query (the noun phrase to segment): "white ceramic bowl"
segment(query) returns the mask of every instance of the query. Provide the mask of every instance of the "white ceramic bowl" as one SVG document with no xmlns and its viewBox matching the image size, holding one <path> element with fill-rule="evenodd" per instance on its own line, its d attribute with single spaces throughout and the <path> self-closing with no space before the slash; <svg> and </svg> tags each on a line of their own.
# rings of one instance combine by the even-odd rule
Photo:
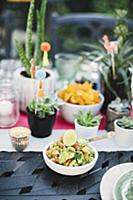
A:
<svg viewBox="0 0 133 200">
<path fill-rule="evenodd" d="M 71 176 L 80 175 L 85 173 L 92 169 L 95 165 L 97 161 L 98 157 L 98 153 L 96 149 L 91 145 L 88 145 L 93 149 L 95 156 L 95 158 L 88 164 L 83 165 L 81 166 L 75 167 L 65 166 L 58 164 L 55 163 L 48 158 L 46 154 L 46 151 L 48 148 L 53 142 L 52 142 L 48 144 L 47 144 L 44 149 L 43 151 L 43 155 L 45 162 L 49 168 L 58 173 L 64 175 Z"/>
<path fill-rule="evenodd" d="M 74 122 L 75 126 L 75 129 L 77 134 L 85 138 L 90 138 L 96 136 L 98 131 L 99 125 L 94 127 L 88 127 L 80 125 L 77 121 L 77 120 L 76 118 Z"/>
<path fill-rule="evenodd" d="M 87 112 L 90 111 L 92 112 L 94 116 L 99 112 L 103 104 L 104 100 L 104 96 L 100 93 L 100 97 L 101 99 L 100 103 L 92 105 L 78 105 L 70 103 L 68 103 L 64 101 L 60 98 L 58 96 L 58 92 L 57 94 L 57 98 L 63 102 L 63 103 L 60 107 L 60 114 L 67 122 L 74 123 L 74 119 L 75 119 L 74 115 L 77 114 L 78 114 L 79 111 Z"/>
</svg>

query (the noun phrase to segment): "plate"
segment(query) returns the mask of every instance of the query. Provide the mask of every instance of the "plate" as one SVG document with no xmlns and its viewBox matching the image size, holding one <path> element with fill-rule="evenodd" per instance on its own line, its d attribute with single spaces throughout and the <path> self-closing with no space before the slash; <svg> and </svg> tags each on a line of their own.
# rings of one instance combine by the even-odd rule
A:
<svg viewBox="0 0 133 200">
<path fill-rule="evenodd" d="M 126 199 L 133 200 L 133 170 L 131 170 L 125 173 L 117 179 L 114 185 L 113 190 L 113 199 L 115 200 L 115 199 L 119 200 Z"/>
<path fill-rule="evenodd" d="M 122 163 L 124 164 L 120 164 L 113 167 L 108 170 L 104 175 L 101 181 L 100 186 L 100 192 L 102 200 L 112 200 L 113 198 L 113 187 L 118 177 L 120 177 L 120 176 L 128 171 L 133 169 L 133 163 Z"/>
</svg>

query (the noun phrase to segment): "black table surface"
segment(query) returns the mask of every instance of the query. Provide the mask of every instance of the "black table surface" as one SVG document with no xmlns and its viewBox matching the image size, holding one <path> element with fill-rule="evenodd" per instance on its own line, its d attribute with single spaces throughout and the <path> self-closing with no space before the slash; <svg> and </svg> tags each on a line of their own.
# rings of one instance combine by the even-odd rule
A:
<svg viewBox="0 0 133 200">
<path fill-rule="evenodd" d="M 89 172 L 85 174 L 79 176 L 71 177 L 61 175 L 54 172 L 47 167 L 43 161 L 43 157 L 41 152 L 25 152 L 21 153 L 15 152 L 0 152 L 0 200 L 61 200 L 100 200 L 100 190 L 99 188 L 102 177 L 107 170 L 113 166 L 122 163 L 129 162 L 133 162 L 133 151 L 128 152 L 124 152 L 100 152 L 98 161 L 94 168 Z"/>
</svg>

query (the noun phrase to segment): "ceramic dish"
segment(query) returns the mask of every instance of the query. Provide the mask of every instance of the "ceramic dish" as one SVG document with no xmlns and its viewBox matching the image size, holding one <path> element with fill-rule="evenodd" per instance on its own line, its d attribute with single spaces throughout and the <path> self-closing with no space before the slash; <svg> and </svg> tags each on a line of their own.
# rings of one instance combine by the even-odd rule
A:
<svg viewBox="0 0 133 200">
<path fill-rule="evenodd" d="M 116 181 L 113 188 L 113 199 L 116 200 L 133 200 L 133 170 L 131 170 L 127 172 L 123 174 L 121 174 L 123 175 L 119 177 Z"/>
<path fill-rule="evenodd" d="M 68 103 L 64 101 L 60 98 L 58 96 L 58 91 L 56 95 L 57 97 L 62 103 L 62 105 L 60 107 L 60 114 L 66 121 L 70 123 L 74 123 L 74 119 L 75 119 L 74 115 L 78 114 L 79 111 L 87 112 L 90 111 L 94 114 L 92 115 L 96 115 L 100 110 L 103 104 L 104 100 L 104 96 L 100 93 L 100 97 L 101 99 L 100 103 L 92 105 L 78 105 L 70 103 Z"/>
<path fill-rule="evenodd" d="M 44 149 L 43 154 L 43 155 L 45 162 L 49 168 L 58 173 L 64 175 L 71 176 L 80 175 L 85 173 L 92 169 L 95 165 L 97 161 L 98 157 L 98 153 L 96 149 L 91 145 L 88 145 L 93 149 L 95 156 L 95 157 L 90 163 L 80 166 L 75 167 L 65 166 L 58 164 L 57 164 L 49 159 L 46 154 L 46 152 L 48 148 L 53 142 L 52 142 L 48 144 L 47 144 Z"/>
<path fill-rule="evenodd" d="M 108 170 L 104 175 L 101 181 L 100 186 L 100 192 L 102 200 L 112 200 L 113 198 L 113 187 L 118 177 L 119 177 L 124 173 L 128 172 L 128 171 L 133 169 L 133 163 L 123 163 L 125 164 L 120 164 L 113 167 Z"/>
</svg>

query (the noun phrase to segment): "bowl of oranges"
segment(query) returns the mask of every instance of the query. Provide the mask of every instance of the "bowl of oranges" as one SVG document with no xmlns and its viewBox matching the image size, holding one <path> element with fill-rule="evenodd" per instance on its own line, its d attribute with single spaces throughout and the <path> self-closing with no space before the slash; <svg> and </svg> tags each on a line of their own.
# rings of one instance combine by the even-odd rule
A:
<svg viewBox="0 0 133 200">
<path fill-rule="evenodd" d="M 68 86 L 64 89 L 57 92 L 57 98 L 62 101 L 62 105 L 60 107 L 60 114 L 67 122 L 74 123 L 75 115 L 80 111 L 86 112 L 90 111 L 95 115 L 99 112 L 102 106 L 104 101 L 104 97 L 99 91 L 95 91 L 93 88 L 91 83 L 85 82 L 83 84 L 79 83 L 75 83 Z"/>
</svg>

